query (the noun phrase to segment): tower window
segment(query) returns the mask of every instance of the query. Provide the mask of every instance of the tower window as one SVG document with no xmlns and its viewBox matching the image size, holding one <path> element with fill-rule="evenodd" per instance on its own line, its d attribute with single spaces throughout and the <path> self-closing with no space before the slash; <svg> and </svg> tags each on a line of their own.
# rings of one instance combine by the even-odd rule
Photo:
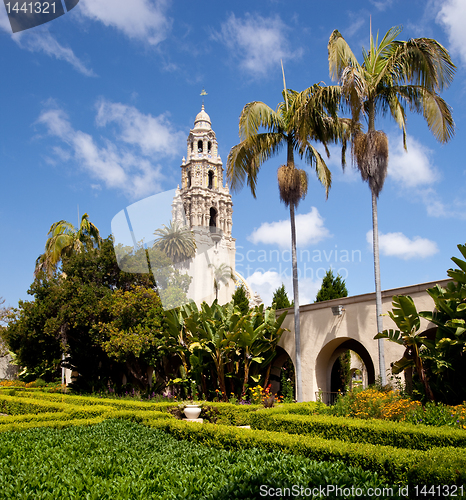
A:
<svg viewBox="0 0 466 500">
<path fill-rule="evenodd" d="M 191 148 L 191 152 L 193 152 L 193 146 L 194 148 L 193 143 L 193 142 L 192 140 L 190 144 Z"/>
<path fill-rule="evenodd" d="M 204 141 L 200 140 L 198 142 L 198 152 L 201 153 L 202 153 L 203 149 L 203 142 Z"/>
<path fill-rule="evenodd" d="M 210 155 L 212 147 L 212 144 L 209 140 L 208 145 L 208 152 Z"/>
<path fill-rule="evenodd" d="M 209 225 L 212 229 L 213 228 L 217 227 L 217 211 L 215 208 L 211 207 L 210 210 L 210 218 Z"/>
<path fill-rule="evenodd" d="M 212 189 L 213 187 L 214 172 L 211 169 L 208 173 L 208 189 Z"/>
<path fill-rule="evenodd" d="M 191 173 L 189 170 L 187 173 L 187 187 L 190 188 L 191 186 Z"/>
</svg>

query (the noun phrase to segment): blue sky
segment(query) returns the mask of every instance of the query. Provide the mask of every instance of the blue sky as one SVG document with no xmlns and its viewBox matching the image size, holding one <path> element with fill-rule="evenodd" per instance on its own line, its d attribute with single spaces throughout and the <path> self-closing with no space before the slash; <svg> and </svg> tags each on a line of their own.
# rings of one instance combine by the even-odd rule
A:
<svg viewBox="0 0 466 500">
<path fill-rule="evenodd" d="M 332 83 L 328 75 L 327 42 L 333 29 L 339 30 L 359 57 L 362 45 L 368 46 L 370 16 L 374 33 L 384 34 L 391 26 L 403 25 L 402 39 L 424 36 L 434 38 L 448 48 L 458 69 L 453 83 L 443 96 L 452 107 L 457 129 L 455 138 L 446 145 L 437 144 L 420 115 L 408 114 L 408 153 L 403 152 L 400 132 L 391 120 L 379 120 L 375 125 L 389 134 L 390 158 L 388 178 L 379 199 L 379 227 L 381 235 L 381 276 L 383 289 L 443 279 L 460 242 L 465 243 L 465 173 L 464 150 L 466 115 L 466 3 L 462 0 L 384 0 L 316 2 L 275 0 L 223 2 L 216 1 L 194 2 L 163 0 L 82 0 L 71 12 L 47 24 L 12 35 L 4 7 L 0 7 L 0 62 L 2 67 L 0 129 L 1 197 L 0 293 L 12 307 L 27 296 L 36 258 L 43 251 L 49 226 L 62 219 L 78 224 L 78 215 L 87 212 L 104 237 L 111 233 L 111 219 L 125 207 L 148 196 L 175 188 L 179 182 L 181 160 L 186 151 L 186 139 L 203 102 L 199 92 L 206 87 L 205 107 L 212 120 L 224 166 L 230 148 L 238 142 L 238 117 L 244 104 L 259 99 L 274 108 L 281 101 L 282 79 L 280 64 L 282 58 L 288 87 L 299 91 L 317 82 Z M 298 209 L 298 256 L 300 263 L 300 303 L 313 301 L 323 275 L 330 265 L 345 278 L 350 295 L 374 291 L 373 262 L 370 243 L 371 203 L 370 190 L 350 165 L 342 173 L 339 149 L 334 147 L 328 163 L 334 177 L 328 200 L 311 170 L 309 193 Z M 292 295 L 288 211 L 279 201 L 275 171 L 285 159 L 277 157 L 262 167 L 256 200 L 247 189 L 233 195 L 233 230 L 237 247 L 237 267 L 268 305 L 273 291 L 283 282 Z"/>
</svg>

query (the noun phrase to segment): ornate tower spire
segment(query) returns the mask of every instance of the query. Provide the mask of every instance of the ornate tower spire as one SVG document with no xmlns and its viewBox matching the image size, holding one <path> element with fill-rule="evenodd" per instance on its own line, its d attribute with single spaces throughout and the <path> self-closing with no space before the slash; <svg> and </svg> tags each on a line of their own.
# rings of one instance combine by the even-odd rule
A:
<svg viewBox="0 0 466 500">
<path fill-rule="evenodd" d="M 223 185 L 223 164 L 218 152 L 218 145 L 215 133 L 212 128 L 211 120 L 202 103 L 201 111 L 197 114 L 187 140 L 187 152 L 181 163 L 181 186 L 176 192 L 172 205 L 172 220 L 189 227 L 194 234 L 198 254 L 189 265 L 188 274 L 193 278 L 189 291 L 189 296 L 201 300 L 211 301 L 216 297 L 213 293 L 213 269 L 226 265 L 234 275 L 235 269 L 235 241 L 232 237 L 232 200 L 228 187 Z M 218 299 L 220 303 L 228 302 L 234 290 L 234 281 L 229 279 L 229 285 L 221 288 Z"/>
<path fill-rule="evenodd" d="M 184 207 L 188 225 L 192 230 L 196 227 L 213 228 L 219 228 L 226 239 L 231 239 L 232 223 L 232 202 L 228 187 L 223 185 L 223 164 L 218 152 L 218 145 L 215 133 L 212 129 L 210 116 L 206 113 L 204 103 L 201 110 L 197 115 L 187 140 L 187 153 L 181 164 L 181 187 L 179 195 Z M 174 202 L 179 206 L 180 200 Z M 176 218 L 175 209 L 173 217 Z"/>
</svg>

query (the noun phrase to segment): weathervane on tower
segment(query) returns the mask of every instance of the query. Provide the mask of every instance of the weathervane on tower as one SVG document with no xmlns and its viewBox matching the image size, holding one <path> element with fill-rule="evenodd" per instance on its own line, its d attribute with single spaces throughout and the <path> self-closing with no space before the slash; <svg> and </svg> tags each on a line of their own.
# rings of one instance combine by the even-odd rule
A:
<svg viewBox="0 0 466 500">
<path fill-rule="evenodd" d="M 201 91 L 200 96 L 204 97 L 205 96 L 209 94 L 206 92 L 204 87 L 203 86 L 202 93 Z M 202 105 L 204 105 L 204 99 L 202 99 Z"/>
</svg>

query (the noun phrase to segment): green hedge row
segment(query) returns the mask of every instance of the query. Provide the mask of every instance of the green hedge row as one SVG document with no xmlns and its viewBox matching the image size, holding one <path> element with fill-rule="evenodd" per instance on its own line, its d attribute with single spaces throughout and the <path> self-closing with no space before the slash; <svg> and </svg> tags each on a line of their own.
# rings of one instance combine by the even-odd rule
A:
<svg viewBox="0 0 466 500">
<path fill-rule="evenodd" d="M 156 420 L 144 419 L 144 425 L 165 430 L 179 439 L 188 440 L 214 448 L 234 450 L 257 448 L 270 452 L 278 450 L 295 455 L 302 455 L 315 460 L 324 461 L 340 460 L 349 465 L 358 466 L 376 473 L 387 480 L 401 484 L 464 484 L 466 480 L 466 450 L 449 447 L 431 449 L 426 451 L 402 449 L 386 446 L 330 440 L 307 435 L 286 434 L 273 431 L 241 429 L 221 425 L 188 423 L 174 420 Z"/>
<path fill-rule="evenodd" d="M 379 445 L 420 450 L 427 450 L 433 447 L 466 447 L 466 434 L 463 430 L 451 428 L 436 428 L 396 422 L 377 420 L 370 421 L 341 417 L 314 415 L 312 417 L 300 415 L 292 415 L 261 410 L 249 415 L 251 428 L 283 432 L 291 434 L 305 434 L 330 439 Z"/>
</svg>

